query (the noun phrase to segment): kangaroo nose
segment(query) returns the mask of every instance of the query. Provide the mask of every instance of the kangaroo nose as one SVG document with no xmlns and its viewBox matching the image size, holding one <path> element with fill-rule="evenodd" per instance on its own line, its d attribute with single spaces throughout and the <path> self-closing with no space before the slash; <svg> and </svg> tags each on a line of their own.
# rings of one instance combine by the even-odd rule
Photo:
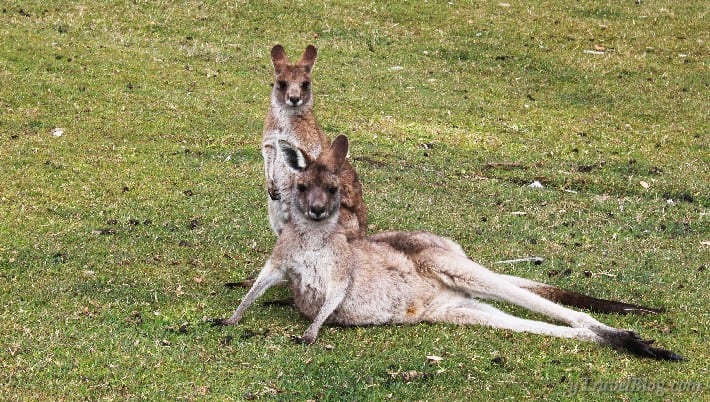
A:
<svg viewBox="0 0 710 402">
<path fill-rule="evenodd" d="M 317 205 L 319 206 L 311 206 L 310 209 L 311 216 L 317 219 L 321 218 L 325 212 L 325 207 L 323 206 Z"/>
</svg>

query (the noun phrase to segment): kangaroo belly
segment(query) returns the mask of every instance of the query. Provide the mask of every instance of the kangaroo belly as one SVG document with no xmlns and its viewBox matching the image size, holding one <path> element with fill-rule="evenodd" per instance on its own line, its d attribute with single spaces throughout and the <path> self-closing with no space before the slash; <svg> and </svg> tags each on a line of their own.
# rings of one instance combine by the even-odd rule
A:
<svg viewBox="0 0 710 402">
<path fill-rule="evenodd" d="M 416 323 L 421 321 L 431 303 L 443 289 L 438 281 L 433 281 L 418 272 L 415 261 L 403 253 L 394 252 L 386 245 L 375 243 L 365 243 L 359 249 L 363 252 L 357 255 L 359 262 L 353 271 L 351 284 L 343 301 L 331 318 L 332 322 L 343 325 L 371 325 Z"/>
<path fill-rule="evenodd" d="M 396 324 L 410 324 L 422 322 L 439 289 L 436 284 L 415 280 L 391 282 L 385 280 L 379 282 L 376 287 L 369 283 L 354 287 L 330 318 L 329 322 L 341 325 L 373 325 Z M 385 283 L 388 286 L 380 286 Z"/>
</svg>

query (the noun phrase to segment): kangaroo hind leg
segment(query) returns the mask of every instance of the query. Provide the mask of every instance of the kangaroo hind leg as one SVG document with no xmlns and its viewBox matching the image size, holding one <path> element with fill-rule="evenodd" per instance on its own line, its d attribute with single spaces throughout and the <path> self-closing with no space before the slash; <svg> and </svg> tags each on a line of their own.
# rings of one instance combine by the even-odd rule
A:
<svg viewBox="0 0 710 402">
<path fill-rule="evenodd" d="M 444 294 L 439 303 L 434 302 L 434 307 L 426 313 L 423 319 L 429 322 L 437 322 L 464 325 L 476 325 L 509 330 L 516 332 L 524 332 L 563 338 L 576 339 L 595 342 L 602 342 L 601 338 L 588 328 L 574 328 L 556 325 L 540 321 L 525 319 L 511 315 L 485 303 L 462 296 L 454 297 Z"/>
<path fill-rule="evenodd" d="M 496 300 L 514 304 L 577 328 L 581 327 L 591 329 L 598 327 L 603 328 L 610 328 L 585 313 L 569 309 L 544 298 L 510 281 L 508 277 L 493 272 L 469 259 L 454 253 L 431 253 L 428 257 L 430 261 L 430 271 L 442 282 L 451 288 L 475 298 Z"/>
<path fill-rule="evenodd" d="M 561 306 L 513 283 L 506 277 L 492 272 L 470 260 L 453 255 L 434 255 L 430 262 L 429 272 L 434 273 L 440 281 L 456 291 L 480 298 L 485 298 L 509 302 L 568 324 L 574 328 L 554 329 L 555 325 L 526 320 L 518 321 L 508 317 L 502 322 L 500 314 L 488 315 L 477 314 L 478 323 L 491 322 L 487 325 L 535 333 L 546 333 L 550 335 L 592 340 L 611 346 L 616 349 L 629 352 L 638 356 L 662 360 L 681 361 L 683 357 L 671 351 L 651 346 L 652 342 L 643 340 L 634 333 L 605 325 L 587 314 Z M 579 331 L 579 336 L 568 335 L 570 330 Z M 504 323 L 496 325 L 496 321 Z"/>
</svg>

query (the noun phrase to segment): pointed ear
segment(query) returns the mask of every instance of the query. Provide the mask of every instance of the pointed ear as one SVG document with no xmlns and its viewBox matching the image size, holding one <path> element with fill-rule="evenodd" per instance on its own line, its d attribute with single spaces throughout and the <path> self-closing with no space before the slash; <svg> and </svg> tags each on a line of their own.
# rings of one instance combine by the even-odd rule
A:
<svg viewBox="0 0 710 402">
<path fill-rule="evenodd" d="M 271 51 L 271 55 L 272 63 L 274 67 L 275 73 L 278 74 L 282 71 L 283 67 L 288 64 L 288 59 L 284 48 L 279 43 L 273 47 Z"/>
<path fill-rule="evenodd" d="M 348 151 L 349 146 L 348 139 L 345 135 L 339 135 L 335 139 L 331 145 L 330 149 L 336 169 L 340 170 L 343 166 L 347 157 Z"/>
<path fill-rule="evenodd" d="M 283 155 L 288 166 L 297 171 L 304 171 L 311 162 L 310 158 L 300 149 L 294 146 L 290 143 L 284 140 L 278 140 L 279 148 Z"/>
<path fill-rule="evenodd" d="M 310 73 L 315 63 L 317 56 L 317 49 L 312 45 L 308 45 L 303 54 L 301 58 L 297 64 L 304 67 L 307 72 Z"/>
</svg>

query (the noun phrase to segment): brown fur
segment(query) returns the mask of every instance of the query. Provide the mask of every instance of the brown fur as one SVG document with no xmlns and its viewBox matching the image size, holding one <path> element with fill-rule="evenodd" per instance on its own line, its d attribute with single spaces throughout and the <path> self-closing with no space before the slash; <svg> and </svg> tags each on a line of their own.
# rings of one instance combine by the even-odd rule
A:
<svg viewBox="0 0 710 402">
<path fill-rule="evenodd" d="M 630 314 L 637 313 L 660 313 L 664 311 L 662 308 L 653 308 L 615 301 L 596 298 L 575 292 L 551 286 L 539 286 L 527 288 L 531 291 L 545 298 L 554 302 L 570 306 L 586 309 L 590 311 L 602 313 Z"/>
<path fill-rule="evenodd" d="M 264 157 L 267 192 L 269 196 L 269 219 L 273 230 L 278 235 L 289 220 L 289 193 L 291 189 L 294 172 L 282 163 L 277 141 L 286 140 L 304 149 L 314 161 L 323 149 L 327 149 L 331 145 L 322 129 L 318 125 L 312 110 L 313 103 L 311 74 L 317 55 L 317 49 L 311 45 L 307 47 L 302 56 L 296 63 L 290 64 L 283 46 L 277 45 L 270 51 L 274 70 L 274 79 L 269 112 L 266 116 L 262 139 L 262 153 Z M 343 195 L 341 201 L 340 223 L 350 239 L 365 235 L 367 228 L 367 212 L 363 201 L 361 184 L 353 167 L 346 160 L 342 176 Z"/>
</svg>

